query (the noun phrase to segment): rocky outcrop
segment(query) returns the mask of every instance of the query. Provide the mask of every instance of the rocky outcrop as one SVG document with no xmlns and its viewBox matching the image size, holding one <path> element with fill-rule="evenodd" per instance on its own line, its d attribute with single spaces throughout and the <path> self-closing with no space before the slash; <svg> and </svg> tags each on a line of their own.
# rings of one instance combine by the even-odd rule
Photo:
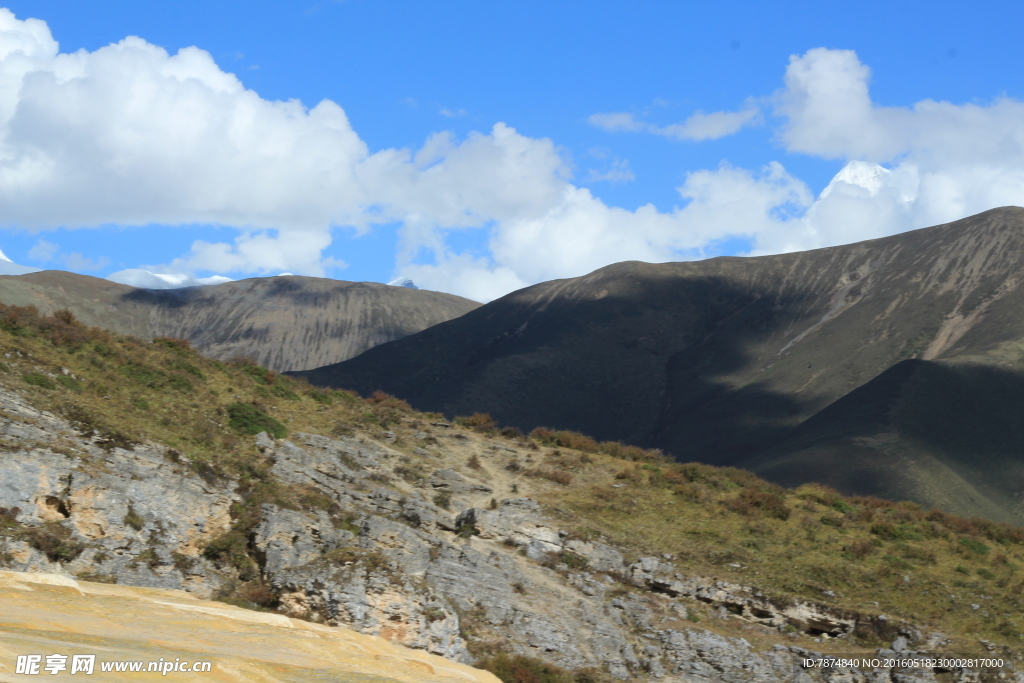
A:
<svg viewBox="0 0 1024 683">
<path fill-rule="evenodd" d="M 349 628 L 467 664 L 479 654 L 498 651 L 531 655 L 570 669 L 597 668 L 621 680 L 658 679 L 667 682 L 785 682 L 904 683 L 934 681 L 933 672 L 806 669 L 801 662 L 814 654 L 792 645 L 795 631 L 826 641 L 847 638 L 867 618 L 817 603 L 775 601 L 755 588 L 687 574 L 668 555 L 627 560 L 619 549 L 593 538 L 578 538 L 557 527 L 532 498 L 495 498 L 496 487 L 442 465 L 422 476 L 407 477 L 411 457 L 364 436 L 331 438 L 302 432 L 280 441 L 261 434 L 254 441 L 272 463 L 271 473 L 281 483 L 314 494 L 315 503 L 298 510 L 267 503 L 254 508 L 255 523 L 245 527 L 231 514 L 239 483 L 227 480 L 159 444 L 117 445 L 84 435 L 59 417 L 33 409 L 16 395 L 0 387 L 0 558 L 10 569 L 56 573 L 136 586 L 187 590 L 201 598 L 229 593 L 245 578 L 271 595 L 278 616 Z M 245 570 L 203 550 L 232 537 L 255 562 Z M 930 645 L 917 629 L 896 625 L 893 651 L 910 652 Z M 779 644 L 768 651 L 732 634 L 745 627 Z M 436 457 L 425 451 L 421 465 Z"/>
<path fill-rule="evenodd" d="M 0 551 L 13 567 L 23 570 L 72 572 L 117 581 L 124 584 L 189 590 L 206 598 L 218 591 L 225 579 L 200 555 L 203 548 L 231 526 L 230 505 L 239 498 L 230 482 L 202 478 L 183 462 L 176 451 L 154 444 L 138 445 L 130 449 L 100 447 L 96 437 L 84 438 L 65 421 L 35 410 L 13 393 L 0 390 L 0 436 L 4 449 L 0 478 L 0 507 L 12 523 L 25 528 L 30 534 L 0 536 Z"/>
<path fill-rule="evenodd" d="M 628 567 L 628 575 L 633 584 L 673 597 L 684 596 L 695 598 L 703 602 L 726 609 L 731 614 L 751 622 L 778 628 L 789 625 L 802 632 L 817 636 L 842 637 L 852 634 L 857 622 L 857 615 L 849 614 L 821 605 L 800 601 L 791 601 L 781 605 L 771 600 L 754 588 L 703 577 L 686 577 L 679 573 L 673 565 L 654 557 L 645 557 Z"/>
</svg>

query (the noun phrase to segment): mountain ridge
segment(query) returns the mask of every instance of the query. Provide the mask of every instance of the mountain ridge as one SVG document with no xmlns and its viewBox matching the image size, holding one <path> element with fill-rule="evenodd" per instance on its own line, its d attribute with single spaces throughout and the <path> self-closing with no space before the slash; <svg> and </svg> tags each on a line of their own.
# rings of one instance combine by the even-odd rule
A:
<svg viewBox="0 0 1024 683">
<path fill-rule="evenodd" d="M 63 271 L 45 271 L 26 275 L 0 276 L 0 301 L 12 305 L 35 305 L 45 314 L 65 307 L 87 324 L 149 339 L 162 336 L 187 339 L 206 355 L 223 360 L 242 355 L 250 357 L 276 371 L 302 369 L 351 357 L 377 344 L 402 337 L 478 307 L 477 302 L 438 292 L 393 287 L 377 283 L 357 283 L 299 276 L 248 279 L 219 284 L 175 289 L 142 289 Z"/>
<path fill-rule="evenodd" d="M 380 346 L 343 363 L 298 373 L 315 384 L 370 392 L 379 389 L 407 400 L 416 408 L 454 415 L 480 411 L 527 431 L 538 426 L 576 430 L 596 437 L 664 449 L 679 459 L 742 467 L 785 438 L 801 423 L 902 360 L 970 360 L 1012 374 L 1024 367 L 1024 295 L 1019 274 L 1024 262 L 1024 208 L 1005 207 L 950 223 L 854 244 L 783 255 L 662 264 L 619 263 L 578 278 L 554 281 L 521 290 L 462 316 L 409 337 Z M 1004 486 L 1024 486 L 1016 477 Z"/>
</svg>

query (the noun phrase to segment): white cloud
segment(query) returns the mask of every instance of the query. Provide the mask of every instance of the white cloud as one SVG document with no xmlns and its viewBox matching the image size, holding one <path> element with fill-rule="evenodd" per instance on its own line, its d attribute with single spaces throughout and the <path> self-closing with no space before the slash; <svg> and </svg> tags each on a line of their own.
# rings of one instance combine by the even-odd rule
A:
<svg viewBox="0 0 1024 683">
<path fill-rule="evenodd" d="M 750 106 L 742 110 L 734 112 L 718 112 L 706 113 L 697 111 L 681 124 L 676 124 L 655 129 L 653 132 L 675 139 L 697 141 L 712 140 L 735 134 L 743 128 L 760 124 L 762 120 L 760 109 L 755 106 Z"/>
<path fill-rule="evenodd" d="M 85 257 L 80 253 L 74 252 L 66 254 L 58 253 L 61 247 L 40 237 L 28 253 L 29 258 L 40 263 L 47 263 L 56 262 L 73 271 L 92 271 L 99 270 L 109 265 L 110 259 L 106 257 L 100 257 L 96 259 Z"/>
<path fill-rule="evenodd" d="M 640 121 L 631 113 L 598 113 L 590 116 L 588 120 L 591 124 L 608 132 L 638 132 L 648 130 L 648 124 Z"/>
<path fill-rule="evenodd" d="M 92 52 L 61 53 L 43 21 L 19 21 L 9 10 L 0 10 L 0 86 L 13 95 L 0 101 L 0 225 L 40 230 L 64 226 L 214 224 L 236 227 L 241 235 L 232 243 L 195 242 L 190 252 L 171 262 L 171 270 L 269 273 L 285 269 L 317 276 L 340 263 L 321 257 L 338 225 L 365 231 L 378 222 L 402 221 L 450 227 L 470 227 L 493 220 L 535 214 L 550 205 L 568 171 L 551 141 L 526 138 L 503 124 L 459 142 L 446 134 L 433 135 L 419 151 L 389 149 L 371 154 L 338 105 L 326 100 L 308 110 L 299 101 L 265 101 L 230 74 L 221 70 L 206 51 L 189 47 L 173 55 L 135 36 Z"/>
<path fill-rule="evenodd" d="M 91 52 L 60 53 L 45 23 L 0 10 L 0 129 L 0 225 L 41 231 L 63 226 L 216 224 L 236 229 L 234 237 L 220 242 L 196 240 L 188 252 L 163 264 L 111 275 L 151 284 L 191 282 L 196 272 L 323 275 L 346 264 L 323 256 L 339 229 L 364 233 L 379 224 L 399 223 L 401 243 L 394 275 L 413 278 L 420 285 L 484 300 L 545 279 L 574 276 L 623 259 L 659 261 L 701 257 L 726 237 L 745 236 L 758 254 L 801 249 L 864 239 L 953 219 L 1004 204 L 1024 204 L 1024 104 L 1004 97 L 986 105 L 925 101 L 906 107 L 880 107 L 870 100 L 868 68 L 851 51 L 816 49 L 790 59 L 782 90 L 767 99 L 750 98 L 737 112 L 697 112 L 681 123 L 659 127 L 624 113 L 596 114 L 589 121 L 609 131 L 644 131 L 680 140 L 712 140 L 764 122 L 759 102 L 772 104 L 778 138 L 787 152 L 839 160 L 846 166 L 819 198 L 775 161 L 756 172 L 727 166 L 689 173 L 679 190 L 681 206 L 666 212 L 649 205 L 632 210 L 610 206 L 572 182 L 565 156 L 552 140 L 525 137 L 504 122 L 460 140 L 445 132 L 430 136 L 421 148 L 371 151 L 352 128 L 342 107 L 326 99 L 310 109 L 297 101 L 267 101 L 219 68 L 207 52 L 191 46 L 172 54 L 135 36 Z M 449 247 L 449 236 L 462 229 L 485 232 L 485 248 L 460 252 Z M 633 177 L 627 162 L 612 159 L 610 167 L 590 170 L 588 180 L 626 181 Z M 32 250 L 41 261 L 62 258 L 42 240 Z M 99 262 L 69 254 L 80 267 L 96 268 Z"/>
<path fill-rule="evenodd" d="M 140 288 L 155 289 L 166 289 L 204 285 L 214 285 L 232 281 L 231 279 L 221 276 L 198 278 L 182 273 L 156 273 L 142 269 L 126 269 L 110 274 L 106 279 L 118 283 Z"/>
<path fill-rule="evenodd" d="M 424 284 L 482 299 L 543 278 L 575 275 L 623 258 L 663 260 L 675 257 L 675 248 L 700 249 L 702 240 L 722 237 L 709 227 L 683 220 L 707 204 L 709 183 L 698 189 L 704 175 L 693 173 L 682 193 L 703 192 L 688 208 L 665 215 L 648 206 L 632 211 L 610 207 L 569 182 L 568 166 L 552 140 L 526 138 L 504 123 L 460 141 L 445 132 L 431 136 L 420 150 L 388 149 L 371 154 L 339 106 L 327 100 L 308 110 L 297 102 L 267 102 L 217 66 L 207 52 L 189 47 L 173 55 L 134 36 L 95 51 L 62 55 L 42 22 L 21 22 L 4 10 L 0 15 L 0 73 L 16 95 L 0 118 L 4 135 L 0 150 L 0 223 L 38 229 L 72 226 L 212 223 L 237 227 L 239 236 L 228 242 L 195 241 L 189 251 L 161 267 L 144 267 L 150 273 L 272 273 L 284 271 L 318 275 L 345 264 L 322 257 L 338 225 L 366 231 L 376 223 L 401 222 L 400 273 Z M 490 229 L 490 255 L 452 254 L 445 243 L 450 230 Z M 681 136 L 712 137 L 738 124 L 718 115 L 699 115 Z M 733 168 L 707 172 L 724 183 L 742 176 L 767 191 L 750 197 L 776 196 L 777 185 Z M 595 178 L 622 182 L 633 175 L 625 162 L 617 162 Z M 713 224 L 730 232 L 751 232 L 751 226 Z M 416 265 L 416 256 L 433 253 L 434 265 Z"/>
<path fill-rule="evenodd" d="M 950 221 L 998 206 L 1024 204 L 1024 103 L 1003 97 L 986 105 L 923 101 L 908 107 L 880 107 L 871 101 L 868 86 L 870 72 L 851 51 L 816 49 L 792 58 L 785 74 L 785 88 L 771 98 L 781 122 L 777 132 L 788 151 L 844 161 L 844 166 L 818 198 L 776 163 L 757 174 L 729 167 L 691 173 L 679 192 L 688 203 L 673 212 L 660 212 L 649 206 L 630 211 L 605 205 L 587 192 L 564 182 L 561 199 L 539 216 L 501 221 L 492 228 L 489 257 L 463 258 L 437 250 L 436 265 L 401 271 L 430 286 L 473 295 L 469 287 L 492 293 L 514 285 L 579 274 L 625 258 L 652 261 L 699 257 L 716 242 L 730 236 L 748 237 L 754 254 L 777 253 L 850 243 Z M 678 137 L 711 137 L 734 130 L 740 119 L 695 114 Z M 667 132 L 624 113 L 591 116 L 591 122 L 608 130 Z"/>
<path fill-rule="evenodd" d="M 435 247 L 436 265 L 408 265 L 399 271 L 427 289 L 440 289 L 484 301 L 526 285 L 550 279 L 581 275 L 614 262 L 629 260 L 656 262 L 701 257 L 706 246 L 727 236 L 750 236 L 785 230 L 788 213 L 799 212 L 811 203 L 812 197 L 805 185 L 774 162 L 757 173 L 725 166 L 713 171 L 691 172 L 679 191 L 687 206 L 668 213 L 660 212 L 650 204 L 631 211 L 606 205 L 587 190 L 564 183 L 560 200 L 539 216 L 499 222 L 492 230 L 488 258 L 449 253 L 443 246 Z"/>
<path fill-rule="evenodd" d="M 53 260 L 56 256 L 60 247 L 56 244 L 41 238 L 32 246 L 28 253 L 29 258 L 35 261 L 43 263 L 47 263 Z"/>
<path fill-rule="evenodd" d="M 233 243 L 214 243 L 198 240 L 193 243 L 188 253 L 170 262 L 168 266 L 171 270 L 187 272 L 205 271 L 234 272 L 256 271 L 267 274 L 290 270 L 313 276 L 324 276 L 326 268 L 345 268 L 347 264 L 339 260 L 321 257 L 321 253 L 331 242 L 330 232 L 323 230 L 281 230 L 272 235 L 270 231 L 246 232 L 237 237 Z"/>
<path fill-rule="evenodd" d="M 88 258 L 77 252 L 72 252 L 63 257 L 63 261 L 66 267 L 72 271 L 94 271 L 103 269 L 110 263 L 110 259 L 106 257 L 100 257 L 96 259 Z"/>
<path fill-rule="evenodd" d="M 600 113 L 589 116 L 588 121 L 593 125 L 609 132 L 646 132 L 678 140 L 700 141 L 717 139 L 735 134 L 743 128 L 761 124 L 763 120 L 760 108 L 751 101 L 742 109 L 734 112 L 716 112 L 708 113 L 697 111 L 681 123 L 664 126 L 659 126 L 638 120 L 632 113 Z"/>
<path fill-rule="evenodd" d="M 248 230 L 318 231 L 325 237 L 301 241 L 312 249 L 299 257 L 304 267 L 323 270 L 316 249 L 330 243 L 330 226 L 345 223 L 371 201 L 356 176 L 357 166 L 369 157 L 365 144 L 354 134 L 342 109 L 328 100 L 308 110 L 298 102 L 266 102 L 216 65 L 208 53 L 196 48 L 183 48 L 175 56 L 134 36 L 95 51 L 61 55 L 44 22 L 18 20 L 7 10 L 0 10 L 0 84 L 9 94 L 0 103 L 0 224 L 33 229 L 76 226 L 212 223 L 235 226 Z M 236 258 L 231 262 L 241 268 L 260 271 Z"/>
<path fill-rule="evenodd" d="M 587 182 L 601 182 L 620 183 L 635 181 L 635 175 L 630 166 L 628 160 L 622 159 L 614 159 L 606 169 L 599 171 L 596 169 L 590 169 L 586 177 Z"/>
<path fill-rule="evenodd" d="M 785 76 L 785 88 L 774 95 L 776 113 L 785 119 L 778 136 L 789 151 L 847 162 L 805 216 L 799 231 L 794 231 L 786 249 L 798 249 L 837 244 L 882 236 L 954 220 L 999 206 L 1024 204 L 1024 102 L 999 97 L 989 105 L 963 104 L 925 100 L 908 107 L 882 107 L 871 102 L 869 88 L 870 72 L 853 51 L 818 48 L 791 58 Z M 758 245 L 763 252 L 778 250 L 783 242 L 765 239 Z"/>
</svg>

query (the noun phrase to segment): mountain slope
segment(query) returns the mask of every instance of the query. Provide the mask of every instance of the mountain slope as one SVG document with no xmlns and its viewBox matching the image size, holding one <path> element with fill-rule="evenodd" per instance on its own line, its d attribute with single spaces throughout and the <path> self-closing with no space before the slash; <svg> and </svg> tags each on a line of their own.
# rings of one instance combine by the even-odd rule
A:
<svg viewBox="0 0 1024 683">
<path fill-rule="evenodd" d="M 810 480 L 826 482 L 839 490 L 924 501 L 967 514 L 1016 523 L 1024 519 L 1021 493 L 1024 488 L 1024 374 L 978 364 L 907 360 L 894 366 L 805 421 L 783 441 L 742 465 L 769 479 L 785 485 L 797 485 Z"/>
<path fill-rule="evenodd" d="M 356 283 L 296 276 L 250 279 L 216 285 L 165 290 L 140 289 L 96 278 L 59 271 L 0 277 L 0 302 L 12 305 L 35 305 L 44 313 L 68 307 L 83 323 L 145 338 L 164 336 L 189 339 L 200 352 L 221 360 L 244 354 L 277 371 L 305 369 L 350 358 L 375 345 L 411 334 L 469 311 L 480 304 L 448 294 L 369 283 Z"/>
<path fill-rule="evenodd" d="M 902 360 L 962 358 L 1010 371 L 1024 359 L 1024 298 L 1019 275 L 1024 261 L 1024 208 L 1006 207 L 944 225 L 861 243 L 806 252 L 754 258 L 720 258 L 691 263 L 620 263 L 576 279 L 548 282 L 507 295 L 460 318 L 374 349 L 346 362 L 302 373 L 312 383 L 369 392 L 379 388 L 410 401 L 417 408 L 455 414 L 486 411 L 500 422 L 529 430 L 538 425 L 579 430 L 603 439 L 618 439 L 665 449 L 679 459 L 740 466 L 788 438 L 794 427 Z"/>
<path fill-rule="evenodd" d="M 814 484 L 787 491 L 742 470 L 669 462 L 653 453 L 549 433 L 528 438 L 475 421 L 474 429 L 414 411 L 394 398 L 322 391 L 243 361 L 222 363 L 203 358 L 179 341 L 146 342 L 0 305 L 0 566 L 21 572 L 36 571 L 119 585 L 77 584 L 92 602 L 91 613 L 129 614 L 141 607 L 138 635 L 148 639 L 153 625 L 217 634 L 202 645 L 171 638 L 183 660 L 207 652 L 224 667 L 240 656 L 251 664 L 238 677 L 296 680 L 363 680 L 323 669 L 346 666 L 348 657 L 291 659 L 292 666 L 320 668 L 319 675 L 279 668 L 288 637 L 261 626 L 281 624 L 331 656 L 336 639 L 299 619 L 348 628 L 492 670 L 504 680 L 570 683 L 623 681 L 808 683 L 830 681 L 1005 680 L 1010 672 L 987 671 L 981 679 L 961 671 L 843 671 L 802 667 L 812 651 L 859 658 L 876 656 L 879 647 L 970 656 L 995 654 L 1020 668 L 1024 530 L 870 498 L 846 498 Z M 51 600 L 81 597 L 67 579 L 58 595 L 40 589 L 44 609 L 37 615 L 12 598 L 0 610 L 0 640 L 11 668 L 15 654 L 39 653 L 39 642 L 94 644 L 104 635 L 78 613 L 55 614 Z M 165 590 L 176 589 L 278 614 L 244 612 L 202 603 Z M 126 651 L 137 652 L 115 617 L 106 621 Z M 149 642 L 150 658 L 167 658 L 166 642 Z M 128 596 L 157 597 L 162 608 L 125 600 Z"/>
</svg>

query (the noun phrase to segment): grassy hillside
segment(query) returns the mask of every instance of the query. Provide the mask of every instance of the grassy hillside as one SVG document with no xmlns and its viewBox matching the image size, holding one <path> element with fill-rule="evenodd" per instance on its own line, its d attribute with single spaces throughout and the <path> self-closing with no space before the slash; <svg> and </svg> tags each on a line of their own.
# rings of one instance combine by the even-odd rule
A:
<svg viewBox="0 0 1024 683">
<path fill-rule="evenodd" d="M 233 530 L 207 551 L 244 567 L 248 550 L 235 540 L 246 531 L 250 511 L 268 500 L 292 508 L 330 508 L 322 495 L 277 483 L 250 436 L 258 431 L 351 434 L 379 440 L 384 429 L 393 433 L 393 446 L 405 454 L 390 476 L 380 477 L 381 487 L 409 487 L 438 466 L 438 461 L 416 453 L 414 433 L 441 429 L 462 434 L 459 468 L 491 481 L 496 498 L 531 496 L 572 535 L 616 544 L 631 557 L 669 554 L 687 576 L 709 576 L 750 585 L 779 601 L 801 598 L 866 615 L 887 615 L 889 624 L 902 621 L 952 637 L 949 651 L 978 652 L 980 638 L 1019 651 L 1024 644 L 1021 593 L 1024 588 L 1024 530 L 980 519 L 964 519 L 939 511 L 867 497 L 846 497 L 816 484 L 786 490 L 743 470 L 670 462 L 658 452 L 594 440 L 578 433 L 540 429 L 526 437 L 514 428 L 500 429 L 486 414 L 471 415 L 444 429 L 430 426 L 442 416 L 414 411 L 403 402 L 380 393 L 365 399 L 344 391 L 324 391 L 245 361 L 226 363 L 205 359 L 179 340 L 142 341 L 83 326 L 65 312 L 43 317 L 31 310 L 0 305 L 0 381 L 24 394 L 37 407 L 65 415 L 111 448 L 142 440 L 160 441 L 176 449 L 181 462 L 207 477 L 234 477 L 244 498 Z M 694 600 L 686 606 L 691 620 L 715 630 L 739 633 L 756 644 L 778 642 L 780 635 L 737 622 L 713 620 L 704 604 Z M 814 649 L 846 652 L 886 644 L 894 635 L 881 626 L 856 633 L 856 643 L 814 643 Z M 621 594 L 635 590 L 618 576 Z M 578 557 L 553 558 L 570 566 Z M 792 633 L 795 643 L 809 637 Z"/>
</svg>

